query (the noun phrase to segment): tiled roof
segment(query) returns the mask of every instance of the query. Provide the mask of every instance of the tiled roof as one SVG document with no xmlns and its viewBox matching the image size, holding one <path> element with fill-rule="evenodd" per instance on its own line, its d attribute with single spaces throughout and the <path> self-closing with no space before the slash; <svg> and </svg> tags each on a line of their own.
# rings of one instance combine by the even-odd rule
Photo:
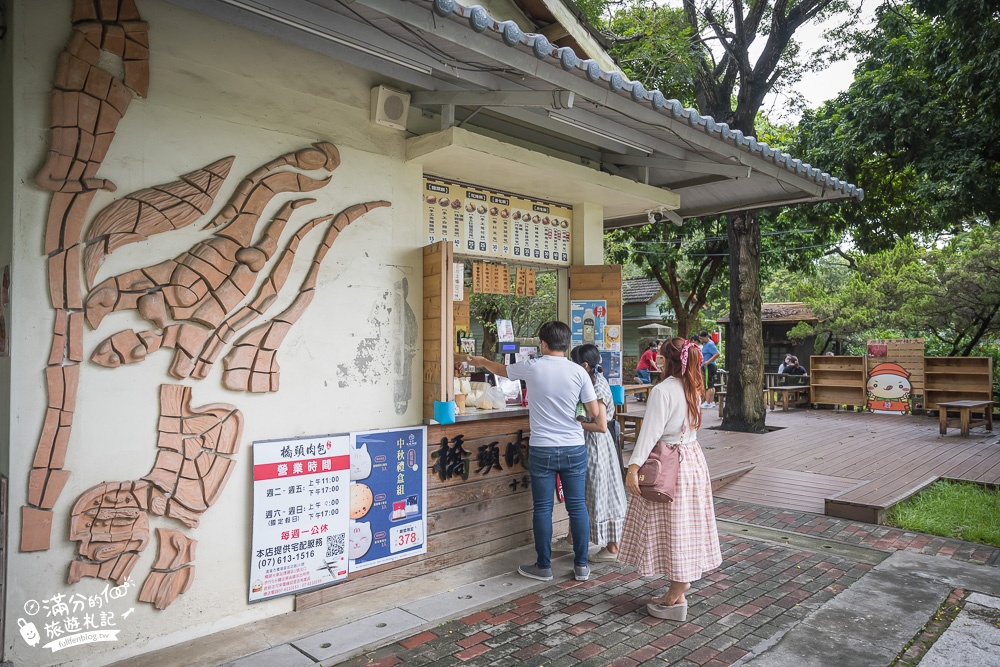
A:
<svg viewBox="0 0 1000 667">
<path fill-rule="evenodd" d="M 643 278 L 631 278 L 623 281 L 623 304 L 648 303 L 662 292 L 660 285 L 656 280 Z"/>
<path fill-rule="evenodd" d="M 513 20 L 497 21 L 481 5 L 466 6 L 454 0 L 412 0 L 429 4 L 433 12 L 440 17 L 453 17 L 461 21 L 467 21 L 470 28 L 477 33 L 493 33 L 507 46 L 533 55 L 539 60 L 558 64 L 563 70 L 607 86 L 610 94 L 627 98 L 637 104 L 650 107 L 660 113 L 682 121 L 712 137 L 734 145 L 737 149 L 772 162 L 780 168 L 859 201 L 864 197 L 863 189 L 835 177 L 792 156 L 731 128 L 725 123 L 716 122 L 712 117 L 699 114 L 695 109 L 685 107 L 677 99 L 668 99 L 658 90 L 648 91 L 640 81 L 630 81 L 618 71 L 606 72 L 593 60 L 583 60 L 569 47 L 555 48 L 543 34 L 524 33 Z"/>
<path fill-rule="evenodd" d="M 785 322 L 804 322 L 817 323 L 819 320 L 807 305 L 801 302 L 784 302 L 782 303 L 763 303 L 761 309 L 762 321 L 766 323 Z M 728 323 L 730 319 L 729 312 L 718 319 L 718 323 Z"/>
</svg>

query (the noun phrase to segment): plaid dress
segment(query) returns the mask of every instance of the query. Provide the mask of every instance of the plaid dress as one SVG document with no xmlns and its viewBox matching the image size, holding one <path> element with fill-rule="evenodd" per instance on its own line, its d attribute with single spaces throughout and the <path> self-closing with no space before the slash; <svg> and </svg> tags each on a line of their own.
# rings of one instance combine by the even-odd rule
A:
<svg viewBox="0 0 1000 667">
<path fill-rule="evenodd" d="M 618 562 L 636 566 L 642 576 L 665 575 L 670 581 L 690 582 L 700 579 L 704 572 L 717 568 L 722 562 L 708 468 L 699 444 L 694 441 L 679 446 L 682 458 L 679 470 L 676 497 L 672 503 L 653 502 L 636 495 L 629 498 Z"/>
<path fill-rule="evenodd" d="M 585 438 L 588 454 L 588 464 L 586 476 L 585 500 L 590 518 L 591 542 L 602 545 L 612 542 L 620 542 L 622 535 L 622 528 L 627 506 L 626 493 L 622 479 L 620 459 L 610 432 L 601 433 L 585 432 Z M 604 403 L 609 421 L 614 418 L 614 404 L 609 386 L 603 375 L 597 373 L 595 387 L 598 400 Z"/>
</svg>

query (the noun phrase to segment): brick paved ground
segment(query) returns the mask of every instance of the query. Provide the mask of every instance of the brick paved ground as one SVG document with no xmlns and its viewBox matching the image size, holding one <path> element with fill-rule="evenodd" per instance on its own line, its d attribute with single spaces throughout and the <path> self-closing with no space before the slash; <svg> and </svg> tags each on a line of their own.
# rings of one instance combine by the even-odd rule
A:
<svg viewBox="0 0 1000 667">
<path fill-rule="evenodd" d="M 435 665 L 501 666 L 505 665 L 588 666 L 676 665 L 680 667 L 721 667 L 732 664 L 763 641 L 788 628 L 863 576 L 873 565 L 851 558 L 795 546 L 725 535 L 722 539 L 724 562 L 721 568 L 693 585 L 689 596 L 689 614 L 685 624 L 649 618 L 644 609 L 645 602 L 662 593 L 664 580 L 641 578 L 630 568 L 613 565 L 597 566 L 591 582 L 559 581 L 535 593 L 440 625 L 341 664 L 373 667 Z M 996 563 L 1000 550 L 889 528 L 717 499 L 717 514 L 722 518 L 887 550 L 903 549 L 976 563 Z"/>
<path fill-rule="evenodd" d="M 879 525 L 856 522 L 822 515 L 787 510 L 716 498 L 715 503 L 717 518 L 723 519 L 794 532 L 888 551 L 905 550 L 979 564 L 1000 565 L 1000 549 L 982 545 Z"/>
</svg>

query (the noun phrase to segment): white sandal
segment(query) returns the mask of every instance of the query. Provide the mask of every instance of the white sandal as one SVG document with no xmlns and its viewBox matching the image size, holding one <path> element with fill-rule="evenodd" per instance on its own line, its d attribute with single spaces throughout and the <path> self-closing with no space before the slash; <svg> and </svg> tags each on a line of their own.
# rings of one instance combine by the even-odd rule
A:
<svg viewBox="0 0 1000 667">
<path fill-rule="evenodd" d="M 647 612 L 652 616 L 656 618 L 667 620 L 681 621 L 682 622 L 686 620 L 687 608 L 688 606 L 686 602 L 669 605 L 662 605 L 650 602 L 646 606 Z"/>
</svg>

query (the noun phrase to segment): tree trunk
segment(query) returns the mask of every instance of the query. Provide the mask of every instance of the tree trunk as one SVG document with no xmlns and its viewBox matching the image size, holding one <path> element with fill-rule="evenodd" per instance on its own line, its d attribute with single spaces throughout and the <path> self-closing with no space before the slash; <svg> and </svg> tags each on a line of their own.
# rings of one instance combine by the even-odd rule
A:
<svg viewBox="0 0 1000 667">
<path fill-rule="evenodd" d="M 753 433 L 766 433 L 766 407 L 763 394 L 764 376 L 759 264 L 760 254 L 760 229 L 757 214 L 751 210 L 728 215 L 728 235 L 730 250 L 730 331 L 726 349 L 726 364 L 729 375 L 722 427 L 723 430 Z"/>
</svg>

